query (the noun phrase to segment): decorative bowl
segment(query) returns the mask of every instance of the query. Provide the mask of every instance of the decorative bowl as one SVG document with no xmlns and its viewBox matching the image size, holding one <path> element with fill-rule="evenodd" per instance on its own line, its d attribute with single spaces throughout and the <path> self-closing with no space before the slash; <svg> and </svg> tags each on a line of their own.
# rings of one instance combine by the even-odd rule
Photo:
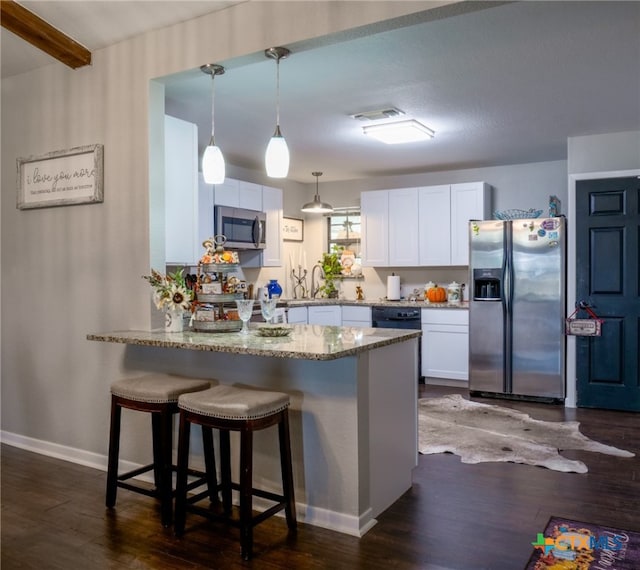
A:
<svg viewBox="0 0 640 570">
<path fill-rule="evenodd" d="M 519 219 L 538 218 L 542 214 L 543 210 L 533 209 L 526 210 L 518 209 L 507 209 L 509 210 L 494 211 L 494 217 L 499 220 L 508 220 Z"/>
<path fill-rule="evenodd" d="M 257 328 L 257 335 L 263 337 L 270 338 L 279 337 L 283 337 L 287 336 L 292 332 L 292 328 L 278 325 L 274 326 L 266 325 L 262 325 Z"/>
</svg>

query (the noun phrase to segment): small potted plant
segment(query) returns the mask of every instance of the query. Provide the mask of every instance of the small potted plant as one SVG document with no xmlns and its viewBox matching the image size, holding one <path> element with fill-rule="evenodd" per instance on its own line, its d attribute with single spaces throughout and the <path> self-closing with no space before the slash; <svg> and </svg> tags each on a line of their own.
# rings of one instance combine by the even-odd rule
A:
<svg viewBox="0 0 640 570">
<path fill-rule="evenodd" d="M 324 276 L 324 284 L 319 290 L 324 297 L 331 298 L 337 298 L 338 294 L 338 290 L 334 281 L 341 276 L 343 267 L 342 266 L 340 258 L 342 248 L 334 245 L 333 249 L 331 253 L 324 253 L 321 260 L 319 262 L 322 268 Z"/>
</svg>

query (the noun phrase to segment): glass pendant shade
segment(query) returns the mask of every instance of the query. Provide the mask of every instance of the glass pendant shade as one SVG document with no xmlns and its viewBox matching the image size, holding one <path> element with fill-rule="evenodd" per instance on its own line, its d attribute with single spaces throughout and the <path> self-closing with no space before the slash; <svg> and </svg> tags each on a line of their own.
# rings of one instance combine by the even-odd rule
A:
<svg viewBox="0 0 640 570">
<path fill-rule="evenodd" d="M 204 153 L 202 161 L 202 170 L 205 183 L 210 184 L 220 184 L 224 183 L 225 177 L 225 163 L 224 158 L 220 149 L 214 142 L 212 138 Z"/>
<path fill-rule="evenodd" d="M 274 178 L 285 178 L 288 174 L 290 158 L 287 144 L 278 127 L 268 144 L 265 154 L 265 163 L 267 175 Z"/>
</svg>

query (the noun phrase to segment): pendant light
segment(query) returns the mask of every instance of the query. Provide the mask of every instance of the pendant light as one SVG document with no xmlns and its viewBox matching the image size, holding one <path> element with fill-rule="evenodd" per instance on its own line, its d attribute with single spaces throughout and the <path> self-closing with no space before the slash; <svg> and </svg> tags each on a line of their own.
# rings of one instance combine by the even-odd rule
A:
<svg viewBox="0 0 640 570">
<path fill-rule="evenodd" d="M 318 185 L 318 181 L 319 177 L 324 173 L 321 172 L 312 172 L 312 174 L 316 179 L 316 193 L 314 198 L 312 202 L 306 203 L 300 210 L 307 213 L 329 213 L 333 212 L 333 208 L 330 204 L 322 202 L 319 196 Z"/>
<path fill-rule="evenodd" d="M 211 110 L 211 136 L 210 141 L 204 152 L 202 160 L 202 170 L 205 183 L 210 184 L 222 184 L 225 179 L 225 164 L 223 155 L 219 147 L 215 145 L 214 134 L 215 127 L 214 114 L 214 103 L 215 97 L 214 80 L 216 75 L 221 75 L 225 73 L 224 67 L 216 64 L 207 64 L 200 67 L 203 73 L 211 75 L 212 83 Z"/>
<path fill-rule="evenodd" d="M 280 60 L 289 56 L 290 52 L 287 48 L 281 47 L 273 47 L 264 51 L 267 58 L 275 59 L 277 68 L 276 77 L 276 127 L 275 132 L 268 144 L 265 154 L 265 165 L 268 177 L 276 178 L 285 178 L 288 174 L 290 160 L 288 147 L 280 129 L 279 102 L 279 68 Z"/>
</svg>

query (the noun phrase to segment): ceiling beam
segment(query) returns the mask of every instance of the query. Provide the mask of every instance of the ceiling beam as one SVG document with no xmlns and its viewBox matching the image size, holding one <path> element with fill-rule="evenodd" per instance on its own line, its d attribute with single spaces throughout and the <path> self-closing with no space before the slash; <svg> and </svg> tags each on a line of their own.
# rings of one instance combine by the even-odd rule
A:
<svg viewBox="0 0 640 570">
<path fill-rule="evenodd" d="M 91 52 L 83 46 L 13 0 L 0 0 L 0 25 L 66 65 L 74 69 L 91 64 Z"/>
</svg>

